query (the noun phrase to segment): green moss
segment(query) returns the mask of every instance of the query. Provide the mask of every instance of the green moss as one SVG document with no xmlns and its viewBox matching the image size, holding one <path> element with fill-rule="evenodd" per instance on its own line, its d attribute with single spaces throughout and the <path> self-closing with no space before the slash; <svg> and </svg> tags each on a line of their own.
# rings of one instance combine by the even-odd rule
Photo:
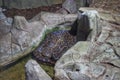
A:
<svg viewBox="0 0 120 80">
<path fill-rule="evenodd" d="M 56 27 L 52 29 L 46 29 L 43 34 L 41 40 L 40 44 L 41 44 L 43 40 L 44 40 L 47 35 L 48 34 L 55 31 L 60 30 L 59 27 Z"/>
<path fill-rule="evenodd" d="M 47 64 L 41 64 L 40 62 L 40 66 L 45 70 L 48 75 L 52 78 L 54 77 L 54 70 L 53 66 L 45 65 Z"/>
<path fill-rule="evenodd" d="M 23 59 L 17 63 L 16 63 L 13 65 L 11 65 L 13 66 L 5 70 L 0 72 L 0 80 L 25 80 L 25 71 L 24 67 L 28 59 L 30 59 L 30 57 L 25 58 L 27 59 Z"/>
<path fill-rule="evenodd" d="M 22 59 L 21 59 L 15 63 L 10 67 L 2 71 L 0 71 L 0 80 L 25 80 L 25 65 L 29 59 L 32 59 L 30 54 L 29 56 L 27 56 Z M 40 65 L 48 74 L 49 75 L 52 77 L 54 76 L 54 71 L 52 66 L 49 66 L 45 64 L 41 64 L 40 62 Z"/>
<path fill-rule="evenodd" d="M 33 59 L 31 57 L 31 55 L 24 57 L 21 59 L 20 59 L 17 61 L 10 67 L 3 71 L 0 70 L 0 80 L 25 80 L 25 67 L 24 69 L 25 65 L 29 59 Z M 46 71 L 49 76 L 53 78 L 54 76 L 54 68 L 51 66 L 45 65 L 47 64 L 41 64 L 40 62 L 40 66 Z M 63 30 L 68 29 L 66 30 L 70 29 L 70 27 L 64 28 L 54 27 L 56 28 L 51 29 L 47 29 L 43 34 L 41 42 L 42 41 L 45 39 L 46 35 L 52 32 L 60 30 Z M 36 45 L 33 45 L 32 47 L 33 51 L 36 47 Z"/>
</svg>

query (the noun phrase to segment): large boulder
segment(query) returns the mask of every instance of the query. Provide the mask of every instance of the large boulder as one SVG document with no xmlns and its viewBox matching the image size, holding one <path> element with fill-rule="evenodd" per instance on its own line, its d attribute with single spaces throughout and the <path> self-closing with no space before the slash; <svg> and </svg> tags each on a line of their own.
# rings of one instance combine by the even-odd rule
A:
<svg viewBox="0 0 120 80">
<path fill-rule="evenodd" d="M 76 13 L 77 13 L 78 9 L 81 7 L 89 7 L 90 3 L 91 5 L 91 0 L 62 0 L 64 1 L 62 5 L 62 8 L 55 12 L 65 14 L 73 13 L 71 14 Z"/>
<path fill-rule="evenodd" d="M 83 41 L 87 40 L 87 38 L 91 30 L 90 27 L 89 23 L 89 19 L 87 15 L 84 15 L 84 13 L 82 14 L 78 13 L 80 17 L 78 17 L 77 22 L 77 30 L 76 31 L 77 35 L 76 33 L 77 37 L 77 41 Z M 73 27 L 74 29 L 74 26 Z"/>
<path fill-rule="evenodd" d="M 56 28 L 56 26 L 59 30 L 60 28 L 65 29 L 63 26 L 59 27 L 57 27 L 60 23 L 61 24 L 67 22 L 71 22 L 75 21 L 75 20 L 77 17 L 77 15 L 73 15 L 73 14 L 66 15 L 50 13 L 46 13 L 42 14 L 41 12 L 41 17 L 39 21 L 34 21 L 37 19 L 33 19 L 32 22 L 28 22 L 24 17 L 19 16 L 15 16 L 13 24 L 9 29 L 9 26 L 3 25 L 5 26 L 0 26 L 0 31 L 4 31 L 2 32 L 0 32 L 0 38 L 1 36 L 0 41 L 0 66 L 3 66 L 9 64 L 14 61 L 15 61 L 23 56 L 28 54 L 36 48 L 43 39 L 47 30 L 51 30 L 52 32 L 52 29 Z"/>
<path fill-rule="evenodd" d="M 77 11 L 77 6 L 75 0 L 67 0 L 62 4 L 62 8 L 66 10 L 67 12 L 72 13 L 76 13 Z"/>
<path fill-rule="evenodd" d="M 3 12 L 4 11 L 7 9 L 2 9 L 0 6 L 0 21 L 1 25 L 5 25 L 3 24 L 11 26 L 13 21 L 13 19 L 9 17 L 6 17 Z"/>
<path fill-rule="evenodd" d="M 107 21 L 108 22 L 117 23 L 115 24 L 120 24 L 120 19 L 119 15 L 116 14 L 116 15 L 111 14 L 109 11 L 104 11 L 103 9 L 91 8 L 83 8 L 83 7 L 79 9 L 81 13 L 82 12 L 85 12 L 81 14 L 84 15 L 88 16 L 90 28 L 92 30 L 88 38 L 88 40 L 93 42 L 96 41 L 96 37 L 97 39 L 100 34 L 102 30 L 102 28 L 104 21 L 103 20 Z M 81 15 L 80 13 L 79 15 Z"/>
<path fill-rule="evenodd" d="M 100 21 L 99 23 L 95 25 L 91 26 L 94 22 L 90 21 L 90 28 L 92 28 L 93 32 L 94 30 L 96 34 L 92 34 L 92 36 L 96 36 L 94 37 L 96 38 L 92 37 L 91 40 L 91 41 L 78 42 L 78 43 L 67 51 L 57 62 L 55 66 L 55 79 L 58 80 L 120 80 L 120 50 L 119 52 L 120 48 L 119 46 L 120 42 L 120 25 L 118 24 L 116 24 L 116 20 L 112 19 L 114 18 L 109 17 L 105 18 L 111 14 L 106 14 L 102 11 L 103 12 L 96 11 L 94 12 L 99 14 L 97 14 L 98 16 L 94 19 L 92 20 L 96 20 Z M 94 10 L 92 9 L 86 9 L 86 11 L 82 11 L 86 13 L 83 13 L 89 16 L 87 17 L 91 17 L 87 14 L 92 11 Z M 98 30 L 98 24 L 101 30 Z M 96 32 L 100 32 L 99 34 Z"/>
<path fill-rule="evenodd" d="M 26 63 L 25 67 L 26 73 L 26 80 L 53 80 L 50 78 L 51 77 L 47 75 L 47 74 L 40 66 L 35 60 L 30 60 Z"/>
</svg>

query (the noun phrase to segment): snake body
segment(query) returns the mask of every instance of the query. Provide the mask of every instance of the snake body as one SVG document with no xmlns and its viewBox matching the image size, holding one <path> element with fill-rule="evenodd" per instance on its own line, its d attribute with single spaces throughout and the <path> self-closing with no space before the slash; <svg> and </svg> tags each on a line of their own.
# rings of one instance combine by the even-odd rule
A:
<svg viewBox="0 0 120 80">
<path fill-rule="evenodd" d="M 48 34 L 44 40 L 39 46 L 33 53 L 33 56 L 39 61 L 41 61 L 47 63 L 54 64 L 66 51 L 76 43 L 76 37 L 69 34 L 69 31 L 65 30 L 58 30 L 60 31 L 56 31 Z"/>
</svg>

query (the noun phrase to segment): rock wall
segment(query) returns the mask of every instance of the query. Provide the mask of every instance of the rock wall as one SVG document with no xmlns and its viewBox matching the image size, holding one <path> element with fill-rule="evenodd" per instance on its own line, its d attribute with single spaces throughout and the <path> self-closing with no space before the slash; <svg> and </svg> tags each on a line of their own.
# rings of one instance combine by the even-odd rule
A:
<svg viewBox="0 0 120 80">
<path fill-rule="evenodd" d="M 1 24 L 0 27 L 0 67 L 3 66 L 4 66 L 11 63 L 12 62 L 13 62 L 22 57 L 28 54 L 36 48 L 43 39 L 47 30 L 51 30 L 55 28 L 57 28 L 55 27 L 62 23 L 70 22 L 74 22 L 77 17 L 77 15 L 75 14 L 71 14 L 65 15 L 63 14 L 49 13 L 42 12 L 38 15 L 42 16 L 38 18 L 41 20 L 36 21 L 35 17 L 34 19 L 33 17 L 32 22 L 28 22 L 24 17 L 19 16 L 15 16 L 13 23 L 13 25 L 6 25 L 4 21 L 1 20 L 0 23 Z M 62 27 L 57 27 L 58 29 L 63 27 L 61 26 Z"/>
<path fill-rule="evenodd" d="M 103 10 L 103 11 L 95 9 L 96 8 L 81 8 L 80 11 L 84 12 L 82 13 L 88 16 L 90 23 L 90 28 L 92 29 L 90 41 L 81 41 L 76 44 L 65 53 L 57 62 L 55 66 L 55 80 L 120 80 L 120 41 L 120 25 L 115 23 L 119 23 L 120 22 L 114 19 L 115 16 L 113 16 L 109 13 L 104 13 L 107 12 Z"/>
</svg>

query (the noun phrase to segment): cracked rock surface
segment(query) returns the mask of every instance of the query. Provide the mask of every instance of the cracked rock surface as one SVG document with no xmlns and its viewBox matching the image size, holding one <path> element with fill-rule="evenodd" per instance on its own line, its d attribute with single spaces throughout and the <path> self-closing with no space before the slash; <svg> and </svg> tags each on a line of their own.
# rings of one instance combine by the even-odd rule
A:
<svg viewBox="0 0 120 80">
<path fill-rule="evenodd" d="M 55 80 L 120 80 L 120 44 L 120 26 L 119 24 L 115 24 L 116 21 L 110 17 L 105 18 L 107 14 L 97 11 L 94 13 L 95 9 L 94 12 L 93 10 L 84 8 L 84 9 L 81 10 L 89 17 L 90 23 L 90 28 L 92 29 L 91 36 L 88 41 L 80 41 L 66 52 L 57 62 L 54 69 L 55 69 Z M 97 22 L 92 21 L 91 16 L 95 16 L 97 13 L 97 16 L 92 20 L 97 20 Z M 94 24 L 99 23 L 96 25 Z M 92 14 L 93 11 L 94 14 Z M 110 15 L 109 13 L 108 15 Z"/>
<path fill-rule="evenodd" d="M 66 15 L 50 13 L 44 12 L 45 13 L 40 13 L 40 18 L 38 19 L 41 19 L 36 21 L 36 18 L 34 18 L 30 21 L 32 22 L 25 21 L 27 20 L 23 17 L 21 16 L 15 16 L 14 18 L 13 25 L 10 26 L 6 25 L 0 21 L 0 51 L 0 66 L 4 66 L 11 63 L 11 62 L 15 61 L 20 58 L 27 54 L 28 54 L 36 48 L 39 44 L 43 38 L 45 31 L 48 29 L 52 30 L 53 28 L 58 27 L 56 26 L 62 23 L 71 22 L 75 21 L 75 20 L 77 17 L 77 15 L 73 14 Z M 60 26 L 59 28 L 61 28 Z"/>
<path fill-rule="evenodd" d="M 26 73 L 26 80 L 53 80 L 50 78 L 51 77 L 47 75 L 47 74 L 40 66 L 35 60 L 30 60 L 26 63 L 25 67 Z M 31 76 L 31 74 L 32 74 L 32 75 Z"/>
</svg>

